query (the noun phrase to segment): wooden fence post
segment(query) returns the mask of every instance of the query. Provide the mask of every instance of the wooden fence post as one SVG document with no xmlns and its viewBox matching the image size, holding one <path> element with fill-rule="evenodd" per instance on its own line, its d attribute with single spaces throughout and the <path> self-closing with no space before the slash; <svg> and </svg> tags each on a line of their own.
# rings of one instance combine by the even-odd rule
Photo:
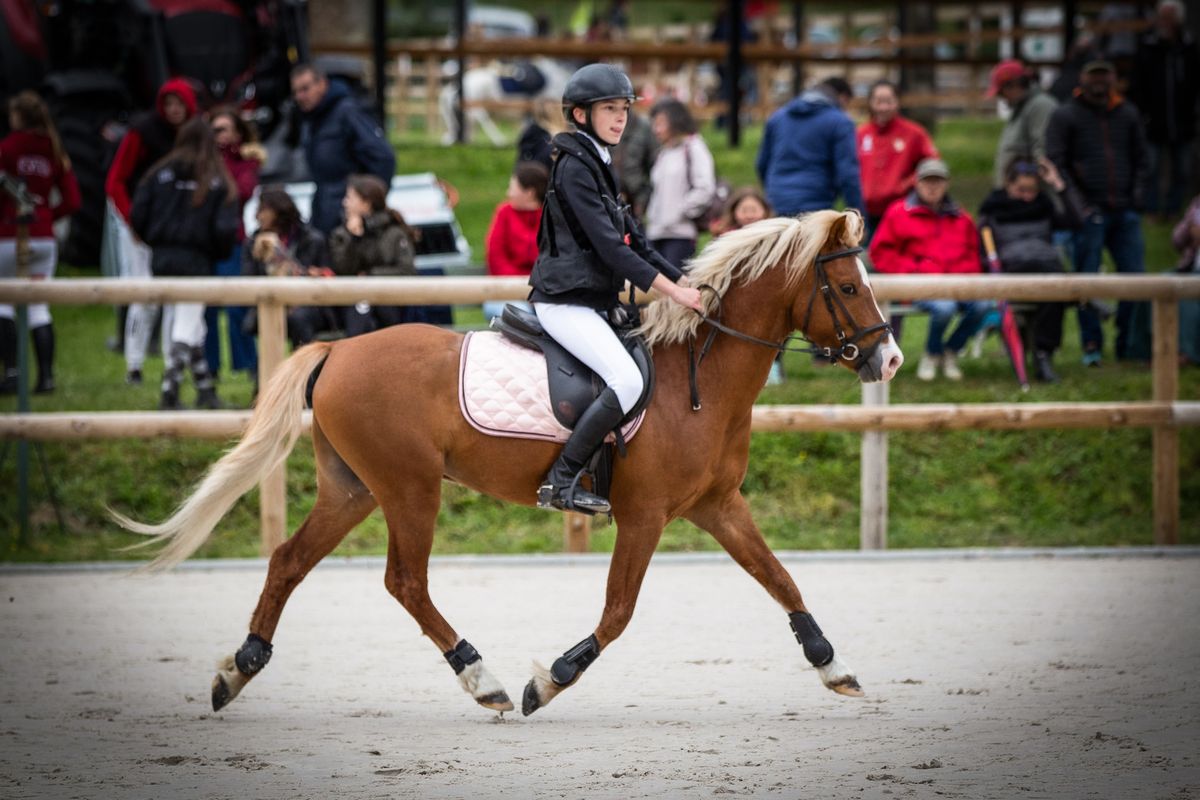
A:
<svg viewBox="0 0 1200 800">
<path fill-rule="evenodd" d="M 1179 444 L 1178 431 L 1173 422 L 1153 428 L 1153 450 L 1154 542 L 1159 545 L 1178 544 L 1179 504 Z M 1160 403 L 1172 403 L 1177 400 L 1178 388 L 1178 305 L 1175 299 L 1158 299 L 1153 303 L 1153 399 Z"/>
<path fill-rule="evenodd" d="M 263 556 L 269 557 L 286 539 L 287 505 L 286 500 L 286 461 L 265 476 L 260 484 L 260 513 L 261 535 L 260 551 Z M 286 357 L 286 307 L 280 303 L 267 302 L 257 305 L 259 337 L 258 374 L 260 391 L 264 389 L 271 376 Z"/>
<path fill-rule="evenodd" d="M 588 515 L 570 512 L 565 512 L 564 517 L 564 552 L 571 553 L 587 553 L 590 549 L 590 519 Z"/>
<path fill-rule="evenodd" d="M 860 550 L 881 550 L 887 548 L 888 508 L 888 432 L 881 430 L 867 430 L 862 435 L 860 474 L 861 487 L 860 506 Z M 889 383 L 879 382 L 862 385 L 862 405 L 867 406 L 886 406 L 889 402 Z"/>
</svg>

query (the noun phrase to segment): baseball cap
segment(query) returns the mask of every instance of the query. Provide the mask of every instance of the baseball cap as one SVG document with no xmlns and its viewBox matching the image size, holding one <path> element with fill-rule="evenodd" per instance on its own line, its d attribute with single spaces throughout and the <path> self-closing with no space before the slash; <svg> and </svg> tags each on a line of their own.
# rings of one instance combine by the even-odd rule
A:
<svg viewBox="0 0 1200 800">
<path fill-rule="evenodd" d="M 1085 63 L 1080 74 L 1084 74 L 1095 71 L 1106 71 L 1116 73 L 1115 67 L 1111 61 L 1100 59 L 1095 59 Z"/>
<path fill-rule="evenodd" d="M 1021 77 L 1026 73 L 1025 65 L 1020 60 L 1014 59 L 999 62 L 991 71 L 989 87 L 986 93 L 986 97 L 994 97 L 1005 84 Z"/>
<path fill-rule="evenodd" d="M 946 179 L 950 178 L 950 172 L 945 162 L 940 159 L 934 158 L 929 158 L 921 161 L 918 165 L 916 171 L 916 178 L 919 180 L 932 177 Z"/>
</svg>

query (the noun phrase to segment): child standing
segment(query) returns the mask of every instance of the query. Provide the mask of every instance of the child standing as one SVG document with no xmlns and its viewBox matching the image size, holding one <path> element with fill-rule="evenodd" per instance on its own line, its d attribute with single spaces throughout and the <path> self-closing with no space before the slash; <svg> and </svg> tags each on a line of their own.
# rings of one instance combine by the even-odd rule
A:
<svg viewBox="0 0 1200 800">
<path fill-rule="evenodd" d="M 576 131 L 557 135 L 552 142 L 558 151 L 542 216 L 538 258 L 532 270 L 530 300 L 545 331 L 605 380 L 606 388 L 583 413 L 538 491 L 538 506 L 592 513 L 609 513 L 609 500 L 576 487 L 576 479 L 605 437 L 638 400 L 644 389 L 640 371 L 610 326 L 605 314 L 617 306 L 626 279 L 643 292 L 653 288 L 674 301 L 699 311 L 703 309 L 700 291 L 688 286 L 681 271 L 652 250 L 637 225 L 620 201 L 609 148 L 619 144 L 635 97 L 631 81 L 620 69 L 608 64 L 590 64 L 573 73 L 562 95 L 564 114 Z"/>
</svg>

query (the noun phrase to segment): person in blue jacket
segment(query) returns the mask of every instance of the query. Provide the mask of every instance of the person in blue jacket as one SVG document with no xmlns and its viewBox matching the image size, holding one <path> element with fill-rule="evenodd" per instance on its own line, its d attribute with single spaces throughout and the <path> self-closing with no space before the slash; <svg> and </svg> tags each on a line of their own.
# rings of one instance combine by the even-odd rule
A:
<svg viewBox="0 0 1200 800">
<path fill-rule="evenodd" d="M 300 64 L 293 68 L 290 79 L 293 96 L 301 113 L 301 141 L 310 173 L 316 186 L 309 223 L 327 237 L 341 222 L 341 206 L 349 175 L 370 174 L 378 177 L 389 187 L 395 171 L 395 155 L 381 127 L 358 103 L 342 83 L 329 80 L 321 70 L 310 64 Z"/>
<path fill-rule="evenodd" d="M 773 113 L 766 124 L 756 163 L 756 168 L 768 199 L 779 215 L 790 216 L 805 212 L 831 208 L 840 195 L 846 207 L 864 211 L 854 123 L 844 110 L 852 96 L 851 87 L 843 78 L 830 77 L 803 93 Z"/>
</svg>

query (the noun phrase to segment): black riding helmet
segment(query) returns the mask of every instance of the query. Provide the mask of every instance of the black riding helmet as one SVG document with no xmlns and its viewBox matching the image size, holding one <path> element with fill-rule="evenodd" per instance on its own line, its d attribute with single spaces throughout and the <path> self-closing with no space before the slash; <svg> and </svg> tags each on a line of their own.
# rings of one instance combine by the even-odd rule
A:
<svg viewBox="0 0 1200 800">
<path fill-rule="evenodd" d="M 578 125 L 573 117 L 572 109 L 576 107 L 584 108 L 586 115 L 586 123 L 581 128 L 594 136 L 591 123 L 591 108 L 594 103 L 604 100 L 623 98 L 633 103 L 636 99 L 632 82 L 624 72 L 615 66 L 603 63 L 594 63 L 580 68 L 569 79 L 564 90 L 562 101 L 564 115 L 568 123 Z"/>
</svg>

